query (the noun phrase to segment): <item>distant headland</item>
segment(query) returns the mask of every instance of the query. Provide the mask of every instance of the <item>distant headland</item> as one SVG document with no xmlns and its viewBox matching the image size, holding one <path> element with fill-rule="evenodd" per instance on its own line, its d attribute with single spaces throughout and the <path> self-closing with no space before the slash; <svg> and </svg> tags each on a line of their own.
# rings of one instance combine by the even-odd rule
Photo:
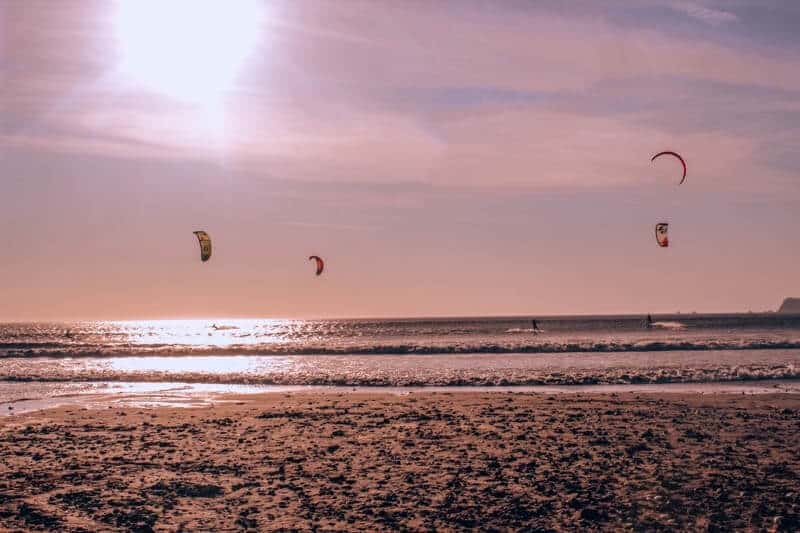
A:
<svg viewBox="0 0 800 533">
<path fill-rule="evenodd" d="M 787 297 L 783 302 L 781 306 L 778 311 L 780 313 L 795 313 L 800 314 L 800 297 Z"/>
</svg>

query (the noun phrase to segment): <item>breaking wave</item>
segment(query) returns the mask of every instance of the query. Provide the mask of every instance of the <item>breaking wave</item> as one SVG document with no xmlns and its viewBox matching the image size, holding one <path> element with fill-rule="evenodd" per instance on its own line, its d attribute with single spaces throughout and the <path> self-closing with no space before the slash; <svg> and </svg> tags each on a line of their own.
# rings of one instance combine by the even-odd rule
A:
<svg viewBox="0 0 800 533">
<path fill-rule="evenodd" d="M 164 344 L 95 345 L 89 344 L 63 344 L 54 342 L 10 343 L 0 343 L 0 358 L 53 357 L 78 357 L 218 355 L 426 355 L 451 354 L 529 354 L 645 352 L 686 351 L 800 349 L 800 340 L 790 339 L 781 340 L 769 339 L 702 339 L 697 340 L 591 341 L 549 341 L 518 343 L 449 343 L 445 344 L 405 343 L 327 345 L 291 344 L 236 344 L 224 346 L 206 345 Z"/>
<path fill-rule="evenodd" d="M 0 371 L 0 382 L 90 382 L 105 381 L 210 383 L 223 384 L 337 386 L 381 386 L 396 387 L 419 386 L 500 386 L 609 385 L 734 382 L 781 380 L 800 380 L 800 367 L 793 363 L 773 364 L 722 365 L 715 367 L 667 367 L 575 368 L 559 370 L 526 368 L 527 369 L 491 368 L 470 369 L 458 368 L 431 368 L 409 371 L 398 367 L 376 368 L 336 368 L 324 365 L 314 366 L 286 367 L 272 370 L 258 369 L 220 373 L 209 371 L 185 369 L 115 369 L 99 367 L 91 368 L 26 367 L 18 370 Z"/>
</svg>

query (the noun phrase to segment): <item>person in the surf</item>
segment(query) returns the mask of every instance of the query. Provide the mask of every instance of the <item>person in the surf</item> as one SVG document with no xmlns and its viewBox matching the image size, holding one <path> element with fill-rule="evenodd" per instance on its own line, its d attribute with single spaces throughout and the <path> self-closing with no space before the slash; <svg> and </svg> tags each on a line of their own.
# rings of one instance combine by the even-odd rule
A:
<svg viewBox="0 0 800 533">
<path fill-rule="evenodd" d="M 645 321 L 645 328 L 647 328 L 648 329 L 653 327 L 653 322 L 652 318 L 650 314 L 648 314 Z"/>
<path fill-rule="evenodd" d="M 540 331 L 538 327 L 537 322 L 534 318 L 531 322 L 532 324 L 532 332 L 535 334 L 539 333 Z"/>
</svg>

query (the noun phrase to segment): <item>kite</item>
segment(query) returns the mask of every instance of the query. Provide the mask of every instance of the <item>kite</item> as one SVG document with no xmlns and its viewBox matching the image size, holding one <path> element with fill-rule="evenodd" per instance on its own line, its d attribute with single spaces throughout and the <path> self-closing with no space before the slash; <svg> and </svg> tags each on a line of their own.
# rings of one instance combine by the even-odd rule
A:
<svg viewBox="0 0 800 533">
<path fill-rule="evenodd" d="M 323 272 L 324 268 L 324 261 L 319 256 L 313 255 L 309 257 L 309 260 L 314 260 L 316 263 L 316 275 L 319 276 Z"/>
<path fill-rule="evenodd" d="M 663 151 L 656 154 L 651 158 L 651 163 L 657 158 L 663 155 L 671 155 L 678 159 L 682 165 L 683 169 L 682 179 L 679 183 L 680 186 L 685 181 L 686 177 L 687 170 L 687 166 L 683 158 L 678 153 L 671 151 Z"/>
<path fill-rule="evenodd" d="M 657 242 L 660 247 L 669 247 L 668 232 L 668 223 L 657 223 L 655 226 L 655 234 Z"/>
<path fill-rule="evenodd" d="M 201 254 L 201 260 L 204 262 L 208 261 L 210 257 L 212 252 L 211 241 L 210 236 L 204 231 L 196 231 L 192 232 L 197 236 L 199 242 Z"/>
</svg>

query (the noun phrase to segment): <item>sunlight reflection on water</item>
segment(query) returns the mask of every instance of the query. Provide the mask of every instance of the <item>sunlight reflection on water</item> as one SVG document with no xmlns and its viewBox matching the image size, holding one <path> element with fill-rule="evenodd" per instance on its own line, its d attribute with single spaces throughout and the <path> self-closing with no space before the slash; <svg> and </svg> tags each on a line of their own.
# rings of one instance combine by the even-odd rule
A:
<svg viewBox="0 0 800 533">
<path fill-rule="evenodd" d="M 229 374 L 254 374 L 258 373 L 283 370 L 292 365 L 293 361 L 287 357 L 218 356 L 202 356 L 158 357 L 125 357 L 104 359 L 103 363 L 114 370 L 126 372 L 152 372 L 185 373 Z"/>
<path fill-rule="evenodd" d="M 139 345 L 155 344 L 162 345 L 216 346 L 223 348 L 238 345 L 268 344 L 286 342 L 292 338 L 297 331 L 305 329 L 305 321 L 272 319 L 266 320 L 229 319 L 211 320 L 170 320 L 113 322 L 113 324 L 120 329 L 126 342 Z"/>
</svg>

